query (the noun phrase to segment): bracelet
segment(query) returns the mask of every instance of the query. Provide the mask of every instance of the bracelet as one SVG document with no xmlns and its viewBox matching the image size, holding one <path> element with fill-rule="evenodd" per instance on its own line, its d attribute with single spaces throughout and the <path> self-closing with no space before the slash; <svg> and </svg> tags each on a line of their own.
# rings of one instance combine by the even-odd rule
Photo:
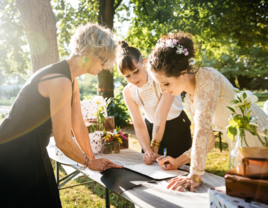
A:
<svg viewBox="0 0 268 208">
<path fill-rule="evenodd" d="M 79 170 L 85 170 L 87 168 L 89 161 L 89 159 L 86 153 L 84 153 L 85 157 L 85 165 L 84 166 L 80 166 L 77 162 L 77 166 L 81 169 Z"/>
<path fill-rule="evenodd" d="M 189 176 L 195 181 L 201 184 L 203 183 L 203 181 L 195 176 L 193 175 Z"/>
<path fill-rule="evenodd" d="M 151 143 L 151 147 L 158 149 L 159 149 L 161 141 L 155 140 L 157 139 L 152 139 Z"/>
</svg>

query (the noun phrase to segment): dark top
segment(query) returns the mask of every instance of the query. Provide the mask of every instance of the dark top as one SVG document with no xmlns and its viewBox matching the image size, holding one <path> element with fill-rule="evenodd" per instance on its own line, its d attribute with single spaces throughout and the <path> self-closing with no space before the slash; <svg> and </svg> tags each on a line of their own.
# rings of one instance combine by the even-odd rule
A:
<svg viewBox="0 0 268 208">
<path fill-rule="evenodd" d="M 38 82 L 40 82 L 40 78 L 47 74 L 58 73 L 63 75 L 71 80 L 71 75 L 69 66 L 66 60 L 47 66 L 34 73 L 21 90 L 13 104 L 10 112 L 5 120 L 3 120 L 0 126 L 0 175 L 2 180 L 1 185 L 1 190 L 6 190 L 0 194 L 1 207 L 61 207 L 58 190 L 55 179 L 52 166 L 47 152 L 46 147 L 48 145 L 50 136 L 52 132 L 52 125 L 50 111 L 50 99 L 42 96 L 38 90 Z M 55 76 L 54 79 L 59 78 Z"/>
</svg>

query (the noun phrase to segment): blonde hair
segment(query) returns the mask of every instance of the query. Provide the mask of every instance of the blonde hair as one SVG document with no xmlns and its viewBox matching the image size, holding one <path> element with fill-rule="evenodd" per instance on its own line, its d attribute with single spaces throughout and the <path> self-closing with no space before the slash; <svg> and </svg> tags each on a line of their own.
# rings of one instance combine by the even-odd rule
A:
<svg viewBox="0 0 268 208">
<path fill-rule="evenodd" d="M 113 35 L 110 29 L 101 26 L 97 24 L 89 23 L 88 24 L 78 27 L 76 31 L 72 37 L 71 36 L 70 46 L 72 54 L 82 56 L 92 56 L 95 52 L 95 54 L 100 55 L 104 52 L 106 55 L 105 60 L 107 60 L 106 65 L 108 70 L 112 71 L 114 63 L 115 63 L 116 55 L 116 44 L 114 40 L 113 39 Z"/>
</svg>

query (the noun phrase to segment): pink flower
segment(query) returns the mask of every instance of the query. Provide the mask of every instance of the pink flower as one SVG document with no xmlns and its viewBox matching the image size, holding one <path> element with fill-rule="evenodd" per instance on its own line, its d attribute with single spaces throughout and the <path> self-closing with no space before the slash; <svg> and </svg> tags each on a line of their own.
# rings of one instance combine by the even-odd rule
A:
<svg viewBox="0 0 268 208">
<path fill-rule="evenodd" d="M 128 138 L 124 136 L 124 135 L 121 130 L 119 133 L 122 138 L 128 140 Z"/>
<path fill-rule="evenodd" d="M 186 47 L 184 50 L 184 55 L 187 56 L 189 55 L 189 53 Z"/>
<path fill-rule="evenodd" d="M 111 141 L 113 140 L 113 137 L 112 137 L 108 140 Z"/>
<path fill-rule="evenodd" d="M 173 39 L 173 44 L 176 45 L 177 45 L 177 42 L 179 42 L 175 39 Z"/>
</svg>

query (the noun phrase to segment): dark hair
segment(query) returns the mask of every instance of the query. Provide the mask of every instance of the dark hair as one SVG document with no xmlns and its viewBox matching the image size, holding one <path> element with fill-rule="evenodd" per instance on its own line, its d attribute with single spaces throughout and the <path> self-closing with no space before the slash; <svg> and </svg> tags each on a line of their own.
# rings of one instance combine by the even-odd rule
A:
<svg viewBox="0 0 268 208">
<path fill-rule="evenodd" d="M 118 52 L 117 64 L 119 69 L 122 74 L 124 74 L 128 71 L 133 71 L 135 68 L 133 61 L 137 62 L 142 62 L 142 57 L 140 52 L 137 48 L 133 47 L 129 47 L 127 42 L 123 40 L 124 41 L 119 41 L 118 44 L 119 47 Z"/>
<path fill-rule="evenodd" d="M 160 42 L 164 42 L 170 39 L 175 40 L 173 39 L 177 40 L 177 45 L 179 44 L 184 47 L 182 48 L 187 50 L 189 54 L 187 56 L 183 54 L 185 53 L 180 54 L 176 53 L 177 49 L 176 47 L 155 47 L 151 54 L 150 53 L 149 60 L 150 68 L 155 71 L 158 72 L 164 72 L 166 76 L 171 77 L 179 77 L 182 73 L 180 72 L 187 70 L 187 73 L 195 73 L 198 71 L 191 65 L 189 65 L 189 59 L 195 57 L 195 54 L 194 43 L 192 39 L 192 35 L 189 33 L 181 32 L 180 30 L 180 32 L 173 34 L 166 35 L 161 37 Z"/>
</svg>

